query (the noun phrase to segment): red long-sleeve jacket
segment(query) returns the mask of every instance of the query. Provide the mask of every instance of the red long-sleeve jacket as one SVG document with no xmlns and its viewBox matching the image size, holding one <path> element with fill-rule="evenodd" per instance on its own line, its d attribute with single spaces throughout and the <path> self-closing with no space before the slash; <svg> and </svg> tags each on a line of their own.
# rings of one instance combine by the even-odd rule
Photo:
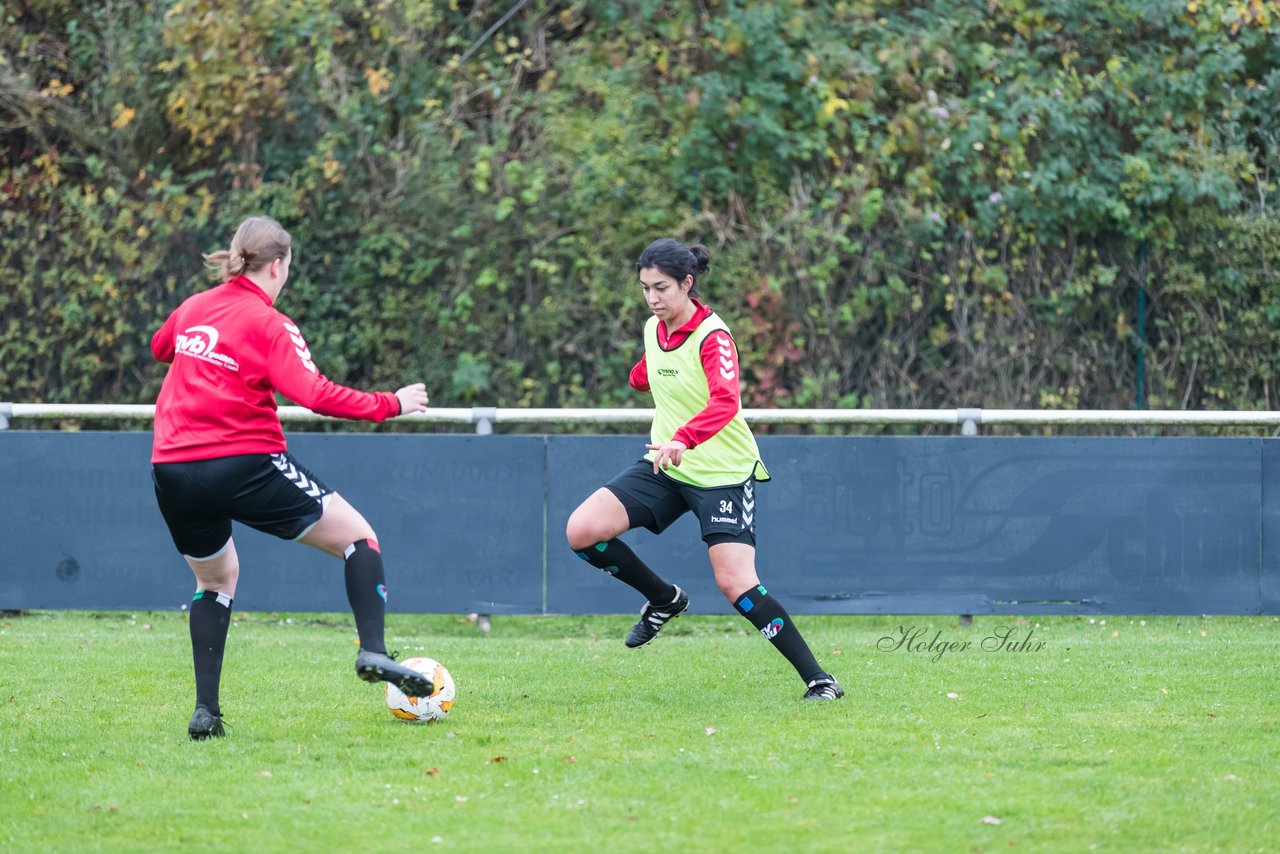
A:
<svg viewBox="0 0 1280 854">
<path fill-rule="evenodd" d="M 707 405 L 676 432 L 672 438 L 682 442 L 691 449 L 704 442 L 725 427 L 740 409 L 740 388 L 737 351 L 729 335 L 720 330 L 707 336 L 701 344 L 700 356 L 708 383 L 709 399 Z M 696 310 L 691 320 L 675 331 L 669 333 L 664 322 L 660 321 L 657 326 L 658 344 L 664 350 L 671 350 L 683 343 L 705 318 L 712 313 L 712 309 L 693 298 Z M 647 362 L 643 356 L 629 374 L 629 384 L 633 389 L 643 392 L 649 391 Z M 723 364 L 721 352 L 725 344 L 732 351 L 731 366 Z"/>
<path fill-rule="evenodd" d="M 275 392 L 322 415 L 379 422 L 400 414 L 399 400 L 390 392 L 364 392 L 334 383 L 318 372 L 303 336 L 291 319 L 273 307 L 270 297 L 249 279 L 239 276 L 187 299 L 167 318 L 150 343 L 155 359 L 171 363 L 156 404 L 152 463 L 202 460 L 242 454 L 284 452 L 286 444 L 275 401 Z"/>
</svg>

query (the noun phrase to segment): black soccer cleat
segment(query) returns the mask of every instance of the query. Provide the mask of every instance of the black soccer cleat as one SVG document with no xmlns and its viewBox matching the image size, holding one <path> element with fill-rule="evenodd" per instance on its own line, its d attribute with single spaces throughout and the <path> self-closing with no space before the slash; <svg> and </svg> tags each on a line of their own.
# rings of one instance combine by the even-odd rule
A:
<svg viewBox="0 0 1280 854">
<path fill-rule="evenodd" d="M 676 595 L 672 602 L 663 606 L 655 606 L 647 601 L 641 611 L 641 618 L 631 629 L 625 641 L 625 645 L 630 648 L 638 648 L 652 641 L 667 622 L 686 611 L 689 604 L 689 596 L 680 588 L 675 585 Z"/>
<path fill-rule="evenodd" d="M 406 696 L 415 697 L 431 696 L 434 686 L 432 678 L 428 675 L 404 666 L 394 661 L 394 654 L 377 653 L 361 649 L 358 654 L 356 662 L 356 674 L 363 680 L 369 682 L 388 682 L 397 686 Z"/>
<path fill-rule="evenodd" d="M 835 700 L 842 698 L 845 692 L 836 680 L 829 675 L 823 675 L 809 682 L 803 699 L 816 701 Z"/>
<path fill-rule="evenodd" d="M 202 740 L 212 737 L 222 737 L 226 735 L 223 721 L 221 716 L 212 714 L 205 706 L 199 705 L 195 709 L 188 728 L 188 733 L 191 740 Z"/>
</svg>

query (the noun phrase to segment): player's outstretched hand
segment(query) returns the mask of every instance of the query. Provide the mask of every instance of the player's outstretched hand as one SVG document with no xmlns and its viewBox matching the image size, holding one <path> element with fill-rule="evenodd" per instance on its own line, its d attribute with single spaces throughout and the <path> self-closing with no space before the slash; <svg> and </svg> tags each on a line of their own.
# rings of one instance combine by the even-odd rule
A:
<svg viewBox="0 0 1280 854">
<path fill-rule="evenodd" d="M 424 383 L 416 383 L 401 388 L 395 393 L 400 403 L 401 415 L 406 414 L 425 411 L 428 403 L 428 396 Z"/>
<path fill-rule="evenodd" d="M 652 464 L 656 475 L 660 469 L 665 470 L 672 466 L 679 466 L 684 452 L 689 449 L 684 443 L 676 440 L 671 440 L 660 445 L 647 444 L 645 448 L 658 452 Z"/>
</svg>

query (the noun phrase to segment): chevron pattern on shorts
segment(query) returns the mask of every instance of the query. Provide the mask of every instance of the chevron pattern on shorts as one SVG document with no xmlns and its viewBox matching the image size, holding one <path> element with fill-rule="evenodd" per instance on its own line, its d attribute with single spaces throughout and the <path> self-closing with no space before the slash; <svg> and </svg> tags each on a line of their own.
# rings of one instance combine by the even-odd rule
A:
<svg viewBox="0 0 1280 854">
<path fill-rule="evenodd" d="M 309 496 L 318 500 L 322 497 L 323 493 L 321 486 L 309 478 L 284 454 L 272 454 L 271 458 L 274 465 L 284 476 Z"/>
<path fill-rule="evenodd" d="M 752 482 L 747 482 L 743 487 L 742 512 L 744 525 L 749 528 L 753 526 L 755 500 L 754 502 L 754 491 Z"/>
</svg>

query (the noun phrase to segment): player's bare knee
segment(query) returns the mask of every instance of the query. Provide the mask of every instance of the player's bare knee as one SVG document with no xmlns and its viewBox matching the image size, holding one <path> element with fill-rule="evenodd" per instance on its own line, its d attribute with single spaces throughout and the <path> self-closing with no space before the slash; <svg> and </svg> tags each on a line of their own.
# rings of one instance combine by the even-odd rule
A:
<svg viewBox="0 0 1280 854">
<path fill-rule="evenodd" d="M 728 601 L 735 602 L 742 594 L 746 590 L 757 584 L 758 580 L 754 572 L 745 572 L 738 570 L 721 570 L 715 572 L 715 580 L 718 588 Z"/>
<path fill-rule="evenodd" d="M 215 565 L 197 565 L 193 563 L 192 568 L 196 577 L 198 588 L 203 589 L 224 592 L 235 589 L 239 575 L 239 565 L 236 560 Z"/>
<path fill-rule="evenodd" d="M 566 533 L 566 537 L 569 547 L 576 552 L 587 548 L 599 541 L 598 538 L 591 536 L 584 530 L 571 528 Z"/>
<path fill-rule="evenodd" d="M 369 523 L 362 517 L 357 515 L 350 523 L 344 527 L 343 535 L 339 538 L 344 548 L 364 540 L 377 541 L 377 535 Z"/>
<path fill-rule="evenodd" d="M 594 526 L 591 521 L 580 516 L 577 510 L 570 517 L 566 525 L 566 537 L 569 547 L 576 552 L 593 545 L 600 540 L 595 536 Z"/>
</svg>

